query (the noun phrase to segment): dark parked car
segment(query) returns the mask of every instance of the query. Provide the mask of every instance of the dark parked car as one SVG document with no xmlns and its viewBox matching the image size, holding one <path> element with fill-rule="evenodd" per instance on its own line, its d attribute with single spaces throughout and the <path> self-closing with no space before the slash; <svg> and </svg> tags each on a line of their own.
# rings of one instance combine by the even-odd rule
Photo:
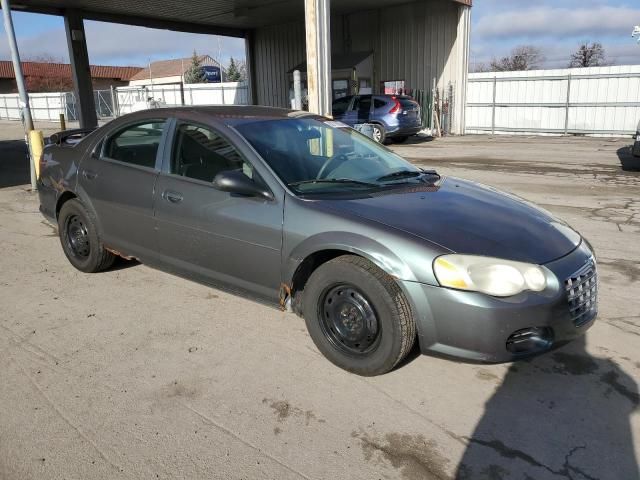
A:
<svg viewBox="0 0 640 480">
<path fill-rule="evenodd" d="M 423 129 L 420 105 L 409 96 L 379 95 L 357 95 L 340 98 L 334 101 L 332 105 L 333 118 L 353 127 L 357 124 L 370 123 L 373 128 L 373 140 L 383 144 L 387 139 L 399 143 L 403 142 L 410 136 L 416 134 Z"/>
<path fill-rule="evenodd" d="M 419 169 L 382 146 L 337 122 L 308 113 L 261 107 L 204 107 L 142 111 L 120 118 L 92 132 L 63 132 L 53 136 L 42 157 L 39 190 L 42 214 L 57 223 L 62 247 L 71 264 L 85 273 L 107 269 L 118 255 L 290 309 L 304 317 L 310 334 L 320 351 L 336 365 L 362 375 L 383 374 L 397 365 L 418 340 L 421 351 L 486 362 L 509 361 L 549 350 L 583 334 L 593 323 L 597 309 L 596 260 L 586 240 L 560 220 L 521 199 L 469 181 L 440 177 L 436 172 Z"/>
<path fill-rule="evenodd" d="M 634 138 L 634 144 L 632 150 L 633 155 L 637 157 L 640 157 L 640 123 L 639 121 L 636 134 Z"/>
</svg>

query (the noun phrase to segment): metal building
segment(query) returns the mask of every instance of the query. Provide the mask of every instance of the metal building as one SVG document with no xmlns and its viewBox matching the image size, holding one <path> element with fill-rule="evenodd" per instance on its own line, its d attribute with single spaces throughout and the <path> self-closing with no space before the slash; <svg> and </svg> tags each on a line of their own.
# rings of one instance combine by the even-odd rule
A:
<svg viewBox="0 0 640 480">
<path fill-rule="evenodd" d="M 373 92 L 382 93 L 382 82 L 403 81 L 405 89 L 431 91 L 434 78 L 441 92 L 452 89 L 454 93 L 452 133 L 462 133 L 468 64 L 470 17 L 470 1 L 460 2 L 448 0 L 423 0 L 410 3 L 399 1 L 372 1 L 366 2 L 332 2 L 331 41 L 334 62 L 345 54 L 371 54 L 372 64 L 370 83 Z M 295 21 L 284 24 L 264 26 L 255 29 L 252 43 L 256 104 L 289 107 L 291 82 L 288 73 L 305 59 L 305 26 L 303 21 Z M 345 76 L 333 75 L 333 82 L 344 80 Z M 362 9 L 363 4 L 376 8 Z M 335 64 L 333 70 L 342 70 Z"/>
<path fill-rule="evenodd" d="M 452 133 L 463 133 L 465 96 L 468 66 L 471 0 L 332 0 L 190 0 L 136 0 L 15 0 L 10 8 L 64 16 L 76 94 L 80 101 L 81 123 L 91 127 L 96 121 L 83 20 L 88 19 L 199 33 L 218 34 L 246 38 L 252 103 L 285 107 L 290 106 L 291 70 L 304 63 L 308 68 L 309 109 L 319 113 L 330 114 L 330 103 L 336 91 L 352 90 L 380 92 L 386 88 L 384 82 L 402 86 L 403 90 L 431 91 L 434 79 L 441 92 L 450 92 L 452 101 L 450 113 Z M 348 62 L 332 73 L 331 59 L 360 59 L 352 69 Z M 353 77 L 345 75 L 345 71 L 358 72 Z"/>
</svg>

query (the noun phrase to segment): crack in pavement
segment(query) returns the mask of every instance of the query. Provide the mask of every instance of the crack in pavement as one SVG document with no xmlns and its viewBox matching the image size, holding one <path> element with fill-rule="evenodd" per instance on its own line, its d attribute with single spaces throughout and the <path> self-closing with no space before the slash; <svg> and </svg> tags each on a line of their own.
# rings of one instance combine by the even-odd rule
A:
<svg viewBox="0 0 640 480">
<path fill-rule="evenodd" d="M 564 462 L 561 469 L 556 470 L 539 461 L 532 456 L 520 450 L 509 447 L 499 440 L 494 440 L 488 441 L 469 437 L 465 437 L 470 443 L 477 444 L 491 449 L 495 451 L 503 457 L 511 460 L 518 459 L 534 467 L 542 468 L 552 474 L 573 480 L 575 479 L 571 473 L 572 471 L 589 480 L 599 480 L 589 475 L 582 470 L 570 464 L 570 459 L 577 451 L 586 449 L 586 445 L 573 447 L 565 456 Z"/>
</svg>

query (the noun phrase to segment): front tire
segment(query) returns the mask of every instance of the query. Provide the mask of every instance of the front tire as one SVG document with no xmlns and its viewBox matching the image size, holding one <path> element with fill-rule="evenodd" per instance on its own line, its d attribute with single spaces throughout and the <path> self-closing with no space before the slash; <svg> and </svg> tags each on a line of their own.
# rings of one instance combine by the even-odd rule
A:
<svg viewBox="0 0 640 480">
<path fill-rule="evenodd" d="M 309 333 L 316 346 L 326 358 L 339 367 L 362 376 L 374 376 L 389 372 L 407 355 L 413 346 L 416 334 L 415 325 L 407 299 L 393 278 L 364 258 L 345 254 L 318 267 L 310 277 L 303 292 L 303 313 Z"/>
<path fill-rule="evenodd" d="M 93 273 L 105 270 L 113 264 L 115 256 L 105 249 L 97 231 L 96 224 L 92 216 L 80 201 L 76 199 L 71 199 L 63 204 L 58 217 L 58 231 L 63 250 L 70 263 L 77 269 L 86 273 Z"/>
</svg>

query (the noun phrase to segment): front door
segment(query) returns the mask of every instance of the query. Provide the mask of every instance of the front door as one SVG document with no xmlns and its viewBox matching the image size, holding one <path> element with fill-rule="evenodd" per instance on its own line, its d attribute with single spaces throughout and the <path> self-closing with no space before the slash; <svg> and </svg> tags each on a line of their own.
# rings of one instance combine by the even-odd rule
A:
<svg viewBox="0 0 640 480">
<path fill-rule="evenodd" d="M 227 170 L 240 170 L 255 181 L 262 182 L 253 167 L 232 143 L 211 127 L 187 122 L 178 122 L 173 139 L 168 168 L 160 174 L 157 185 L 155 209 L 159 250 L 164 262 L 176 269 L 214 283 L 247 291 L 270 300 L 277 300 L 281 278 L 280 265 L 282 239 L 283 199 L 268 200 L 227 193 L 214 188 L 212 182 L 217 173 Z"/>
<path fill-rule="evenodd" d="M 351 95 L 346 97 L 342 97 L 332 102 L 332 115 L 334 119 L 343 121 L 343 122 L 347 123 L 347 118 L 349 111 L 350 106 L 352 102 L 353 98 Z"/>
<path fill-rule="evenodd" d="M 356 113 L 357 123 L 360 124 L 369 122 L 370 118 L 372 103 L 372 95 L 360 95 L 354 103 L 352 108 Z"/>
<path fill-rule="evenodd" d="M 112 133 L 96 148 L 95 153 L 86 157 L 79 168 L 79 187 L 90 200 L 97 215 L 105 245 L 128 255 L 139 257 L 143 259 L 153 255 L 155 244 L 153 209 L 155 183 L 158 177 L 160 167 L 159 148 L 162 143 L 167 122 L 161 119 L 139 121 L 121 128 Z"/>
</svg>

